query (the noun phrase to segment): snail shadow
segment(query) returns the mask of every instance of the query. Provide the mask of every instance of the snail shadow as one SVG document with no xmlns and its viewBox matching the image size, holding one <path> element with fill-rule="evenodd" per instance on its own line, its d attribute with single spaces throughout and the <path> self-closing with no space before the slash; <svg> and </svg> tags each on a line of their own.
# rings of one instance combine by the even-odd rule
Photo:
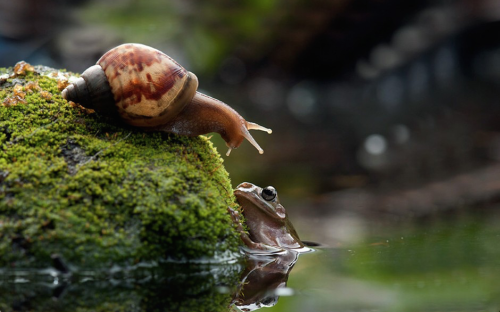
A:
<svg viewBox="0 0 500 312">
<path fill-rule="evenodd" d="M 279 253 L 259 254 L 246 253 L 246 266 L 240 276 L 240 281 L 238 286 L 234 293 L 231 303 L 232 311 L 254 311 L 264 307 L 271 307 L 277 304 L 280 295 L 292 295 L 294 291 L 286 287 L 289 275 L 297 261 L 300 254 L 313 252 L 316 250 L 308 247 L 321 247 L 319 243 L 307 242 L 305 247 L 297 250 L 293 249 L 287 249 Z"/>
</svg>

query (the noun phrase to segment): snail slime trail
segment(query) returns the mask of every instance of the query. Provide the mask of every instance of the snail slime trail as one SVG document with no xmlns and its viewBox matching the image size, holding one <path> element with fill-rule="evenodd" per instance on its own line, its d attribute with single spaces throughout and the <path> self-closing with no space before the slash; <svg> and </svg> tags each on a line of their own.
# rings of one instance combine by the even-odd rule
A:
<svg viewBox="0 0 500 312">
<path fill-rule="evenodd" d="M 82 73 L 81 77 L 62 91 L 62 95 L 66 100 L 75 102 L 81 105 L 113 118 L 119 118 L 127 124 L 148 130 L 155 130 L 189 136 L 194 136 L 215 132 L 221 135 L 229 149 L 226 155 L 239 146 L 246 138 L 262 155 L 263 151 L 248 130 L 261 130 L 271 134 L 272 130 L 246 120 L 227 104 L 198 92 L 198 78 L 161 51 L 142 44 L 128 43 L 116 47 L 107 52 L 92 66 Z"/>
</svg>

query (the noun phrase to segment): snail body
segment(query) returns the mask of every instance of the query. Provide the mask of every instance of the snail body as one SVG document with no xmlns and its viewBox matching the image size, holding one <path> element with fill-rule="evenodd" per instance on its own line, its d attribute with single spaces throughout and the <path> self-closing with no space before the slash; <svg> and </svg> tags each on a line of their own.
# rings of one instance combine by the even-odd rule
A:
<svg viewBox="0 0 500 312">
<path fill-rule="evenodd" d="M 62 96 L 85 107 L 93 109 L 100 113 L 113 117 L 118 117 L 128 124 L 148 130 L 161 131 L 190 136 L 195 136 L 212 132 L 219 133 L 229 148 L 227 155 L 246 139 L 262 154 L 263 150 L 250 134 L 249 130 L 259 130 L 271 133 L 271 130 L 254 123 L 248 122 L 233 109 L 225 103 L 196 91 L 198 87 L 198 80 L 196 76 L 185 69 L 174 60 L 162 52 L 151 47 L 140 44 L 123 44 L 112 49 L 104 54 L 97 62 L 82 73 L 81 77 L 62 91 Z"/>
</svg>

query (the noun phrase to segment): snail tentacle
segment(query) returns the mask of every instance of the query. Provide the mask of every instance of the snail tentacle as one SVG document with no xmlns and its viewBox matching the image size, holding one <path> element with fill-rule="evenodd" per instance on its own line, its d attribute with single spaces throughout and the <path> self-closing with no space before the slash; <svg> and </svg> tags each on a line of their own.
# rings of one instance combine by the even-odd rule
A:
<svg viewBox="0 0 500 312">
<path fill-rule="evenodd" d="M 258 130 L 268 132 L 266 133 L 270 134 L 272 133 L 272 129 L 266 128 L 255 123 L 251 122 L 247 122 L 247 129 L 250 130 Z"/>
</svg>

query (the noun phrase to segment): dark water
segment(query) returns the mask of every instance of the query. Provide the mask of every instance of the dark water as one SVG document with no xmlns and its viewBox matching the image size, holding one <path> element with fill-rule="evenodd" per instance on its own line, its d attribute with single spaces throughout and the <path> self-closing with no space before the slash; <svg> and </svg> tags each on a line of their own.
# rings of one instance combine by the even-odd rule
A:
<svg viewBox="0 0 500 312">
<path fill-rule="evenodd" d="M 347 247 L 322 249 L 315 253 L 303 255 L 290 275 L 288 286 L 294 289 L 295 296 L 282 297 L 277 305 L 267 311 L 498 311 L 500 307 L 500 287 L 498 280 L 500 269 L 500 250 L 497 245 L 500 238 L 500 228 L 497 216 L 488 215 L 480 217 L 463 217 L 453 220 L 440 220 L 420 225 L 413 224 L 399 227 L 400 229 L 380 228 L 362 242 Z"/>
<path fill-rule="evenodd" d="M 69 277 L 53 269 L 44 271 L 3 270 L 0 281 L 0 311 L 232 311 L 239 311 L 230 303 L 237 295 L 247 308 L 262 307 L 262 311 L 497 311 L 500 307 L 500 250 L 498 242 L 500 238 L 500 217 L 490 214 L 479 216 L 443 217 L 437 220 L 388 226 L 375 226 L 367 230 L 368 235 L 354 243 L 320 247 L 310 253 L 282 255 L 278 257 L 254 257 L 244 262 L 239 261 L 223 264 L 182 264 L 170 263 L 97 271 L 80 270 Z"/>
</svg>

